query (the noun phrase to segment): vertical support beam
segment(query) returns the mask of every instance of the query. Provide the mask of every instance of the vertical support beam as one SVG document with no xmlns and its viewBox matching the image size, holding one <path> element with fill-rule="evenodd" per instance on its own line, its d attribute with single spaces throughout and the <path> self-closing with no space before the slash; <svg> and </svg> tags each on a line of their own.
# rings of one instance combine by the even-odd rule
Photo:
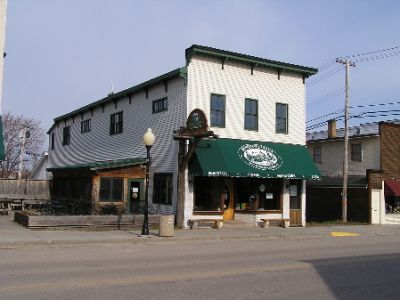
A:
<svg viewBox="0 0 400 300">
<path fill-rule="evenodd" d="M 285 219 L 290 219 L 290 197 L 288 185 L 289 185 L 289 179 L 283 179 L 282 182 L 282 218 Z"/>
<path fill-rule="evenodd" d="M 181 165 L 185 155 L 186 151 L 186 144 L 185 140 L 179 140 L 178 164 L 178 176 L 177 189 L 178 193 L 177 202 L 177 211 L 176 216 L 177 214 L 176 220 L 177 226 L 181 227 L 185 227 L 184 221 L 185 199 L 185 172 L 184 168 L 182 171 Z"/>
<path fill-rule="evenodd" d="M 385 224 L 386 222 L 386 207 L 385 203 L 384 186 L 384 181 L 382 181 L 382 186 L 380 192 L 380 224 Z"/>
<path fill-rule="evenodd" d="M 187 202 L 191 200 L 185 198 L 186 194 L 187 188 L 186 184 L 188 180 L 187 166 L 191 157 L 194 153 L 201 139 L 196 137 L 194 141 L 190 143 L 188 151 L 186 151 L 186 144 L 185 140 L 180 140 L 179 145 L 179 151 L 178 180 L 178 193 L 177 216 L 177 225 L 183 227 L 187 227 L 187 224 L 185 224 L 185 214 Z"/>
<path fill-rule="evenodd" d="M 301 190 L 301 224 L 304 228 L 306 225 L 306 180 L 303 179 L 301 185 L 302 185 Z"/>
</svg>

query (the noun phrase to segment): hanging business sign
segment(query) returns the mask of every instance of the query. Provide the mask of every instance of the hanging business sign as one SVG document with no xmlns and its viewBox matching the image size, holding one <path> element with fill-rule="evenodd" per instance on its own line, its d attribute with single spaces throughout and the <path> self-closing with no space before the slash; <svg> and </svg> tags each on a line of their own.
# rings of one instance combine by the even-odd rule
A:
<svg viewBox="0 0 400 300">
<path fill-rule="evenodd" d="M 185 134 L 188 135 L 192 135 L 194 136 L 202 134 L 208 131 L 208 124 L 207 119 L 204 112 L 202 110 L 198 109 L 194 109 L 189 115 L 186 122 Z"/>
</svg>

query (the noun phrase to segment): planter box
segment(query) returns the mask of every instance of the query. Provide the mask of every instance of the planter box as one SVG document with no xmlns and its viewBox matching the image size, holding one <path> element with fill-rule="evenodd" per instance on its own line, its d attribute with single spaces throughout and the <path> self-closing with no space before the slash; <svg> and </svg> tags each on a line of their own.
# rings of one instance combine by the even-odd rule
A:
<svg viewBox="0 0 400 300">
<path fill-rule="evenodd" d="M 124 226 L 141 226 L 143 223 L 143 216 L 139 215 L 88 215 L 66 216 L 44 216 L 30 215 L 22 211 L 16 211 L 14 215 L 14 221 L 26 227 L 31 228 L 65 227 L 78 227 L 111 226 L 115 227 Z M 160 217 L 159 215 L 149 215 L 149 225 L 152 226 L 158 225 Z"/>
</svg>

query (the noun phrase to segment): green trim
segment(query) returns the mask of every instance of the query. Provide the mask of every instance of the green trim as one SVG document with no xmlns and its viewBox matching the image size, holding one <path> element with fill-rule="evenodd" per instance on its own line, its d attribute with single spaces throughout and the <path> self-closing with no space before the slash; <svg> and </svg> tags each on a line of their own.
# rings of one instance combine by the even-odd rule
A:
<svg viewBox="0 0 400 300">
<path fill-rule="evenodd" d="M 4 160 L 5 152 L 4 144 L 4 140 L 3 125 L 2 117 L 0 114 L 0 161 Z"/>
<path fill-rule="evenodd" d="M 174 77 L 183 77 L 186 82 L 187 72 L 187 67 L 183 67 L 174 70 L 162 75 L 149 80 L 140 84 L 127 89 L 117 93 L 111 94 L 104 98 L 92 103 L 77 109 L 71 112 L 61 116 L 54 118 L 54 123 L 48 131 L 48 134 L 53 130 L 56 125 L 56 123 L 67 119 L 73 116 L 84 112 L 89 111 L 94 108 L 100 106 L 104 106 L 104 105 L 117 100 L 123 97 L 132 95 L 134 93 L 145 90 L 154 85 Z"/>
<path fill-rule="evenodd" d="M 46 170 L 51 171 L 55 170 L 72 169 L 89 169 L 93 171 L 96 170 L 107 169 L 120 168 L 132 166 L 146 163 L 146 158 L 130 158 L 126 159 L 113 160 L 103 161 L 98 161 L 89 163 L 72 165 L 61 167 L 49 168 Z"/>
<path fill-rule="evenodd" d="M 306 67 L 288 63 L 270 60 L 244 54 L 228 51 L 218 49 L 199 45 L 192 45 L 190 48 L 186 49 L 186 61 L 187 65 L 189 64 L 191 59 L 193 55 L 197 54 L 202 55 L 219 58 L 223 58 L 235 61 L 241 62 L 255 66 L 261 66 L 291 71 L 303 74 L 307 77 L 315 74 L 319 71 L 316 68 Z"/>
</svg>

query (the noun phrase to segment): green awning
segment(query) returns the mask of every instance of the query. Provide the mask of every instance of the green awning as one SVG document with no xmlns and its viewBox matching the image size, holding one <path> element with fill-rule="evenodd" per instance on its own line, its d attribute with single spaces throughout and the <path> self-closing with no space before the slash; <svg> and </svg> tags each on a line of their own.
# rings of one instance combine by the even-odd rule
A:
<svg viewBox="0 0 400 300">
<path fill-rule="evenodd" d="M 316 179 L 320 179 L 320 172 L 312 160 L 305 146 L 289 144 L 243 140 L 225 139 L 222 138 L 214 140 L 201 140 L 189 165 L 189 174 L 196 176 L 225 177 L 249 177 L 272 178 Z"/>
</svg>

